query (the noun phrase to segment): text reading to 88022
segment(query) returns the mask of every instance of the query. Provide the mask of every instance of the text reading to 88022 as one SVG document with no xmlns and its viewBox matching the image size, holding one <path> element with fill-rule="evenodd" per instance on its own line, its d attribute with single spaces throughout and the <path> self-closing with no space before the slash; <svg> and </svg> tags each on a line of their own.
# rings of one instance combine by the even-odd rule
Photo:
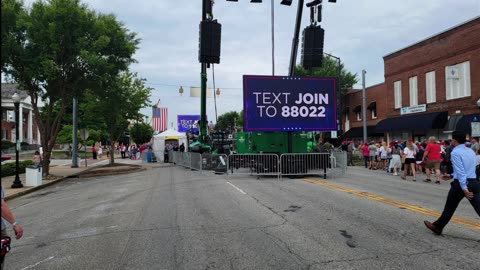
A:
<svg viewBox="0 0 480 270">
<path fill-rule="evenodd" d="M 293 105 L 291 106 L 281 106 L 281 117 L 326 117 L 325 112 L 325 107 L 320 105 L 329 103 L 328 98 L 328 94 L 316 93 L 299 93 L 297 99 L 293 102 L 302 106 Z M 260 117 L 276 117 L 278 113 L 277 108 L 273 105 L 280 104 L 289 104 L 289 98 L 291 93 L 282 93 L 260 92 L 253 92 L 256 100 L 256 104 L 265 104 L 263 105 L 257 105 L 258 112 Z"/>
</svg>

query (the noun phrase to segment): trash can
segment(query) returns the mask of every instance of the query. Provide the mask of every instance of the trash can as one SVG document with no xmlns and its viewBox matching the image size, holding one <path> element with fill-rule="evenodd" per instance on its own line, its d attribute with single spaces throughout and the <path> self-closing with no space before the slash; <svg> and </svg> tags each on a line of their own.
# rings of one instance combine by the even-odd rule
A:
<svg viewBox="0 0 480 270">
<path fill-rule="evenodd" d="M 26 168 L 26 186 L 37 186 L 42 185 L 42 167 L 39 167 L 29 166 L 27 167 Z"/>
<path fill-rule="evenodd" d="M 152 158 L 153 152 L 146 152 L 146 160 L 149 164 L 150 163 L 152 162 Z"/>
</svg>

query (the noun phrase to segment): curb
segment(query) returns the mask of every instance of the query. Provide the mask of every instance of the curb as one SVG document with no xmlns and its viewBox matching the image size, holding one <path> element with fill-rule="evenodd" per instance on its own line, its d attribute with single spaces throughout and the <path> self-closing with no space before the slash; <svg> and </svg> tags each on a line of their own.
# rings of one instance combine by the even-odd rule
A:
<svg viewBox="0 0 480 270">
<path fill-rule="evenodd" d="M 140 165 L 140 167 L 138 168 L 136 168 L 132 170 L 122 171 L 106 173 L 103 174 L 101 173 L 89 176 L 79 176 L 79 178 L 86 178 L 97 177 L 114 175 L 127 174 L 143 171 L 145 171 L 148 169 Z M 75 175 L 73 175 L 69 177 L 72 178 L 77 176 Z M 81 173 L 85 173 L 85 170 L 84 172 Z"/>
<path fill-rule="evenodd" d="M 62 181 L 66 179 L 75 177 L 81 174 L 82 173 L 87 172 L 91 170 L 96 168 L 98 166 L 96 166 L 87 169 L 81 172 L 70 175 L 54 180 L 51 182 L 47 183 L 19 192 L 18 193 L 7 196 L 5 196 L 4 200 L 7 201 L 17 198 L 36 191 L 47 187 Z"/>
</svg>

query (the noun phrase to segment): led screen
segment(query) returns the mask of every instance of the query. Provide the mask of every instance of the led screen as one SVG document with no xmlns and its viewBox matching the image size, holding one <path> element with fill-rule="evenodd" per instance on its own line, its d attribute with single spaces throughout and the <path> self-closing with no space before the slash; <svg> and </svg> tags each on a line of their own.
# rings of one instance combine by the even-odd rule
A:
<svg viewBox="0 0 480 270">
<path fill-rule="evenodd" d="M 336 78 L 291 77 L 271 76 L 243 75 L 244 104 L 244 131 L 331 131 L 337 130 L 336 125 Z"/>
<path fill-rule="evenodd" d="M 198 124 L 200 119 L 200 115 L 178 115 L 177 118 L 177 125 L 178 129 L 176 129 L 180 132 L 188 132 L 191 128 L 194 133 L 199 131 L 198 130 Z"/>
</svg>

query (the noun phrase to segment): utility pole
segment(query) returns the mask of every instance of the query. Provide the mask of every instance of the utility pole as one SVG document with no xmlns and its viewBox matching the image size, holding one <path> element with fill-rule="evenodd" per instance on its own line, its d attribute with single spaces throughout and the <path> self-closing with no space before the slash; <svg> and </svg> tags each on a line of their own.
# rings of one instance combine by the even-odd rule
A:
<svg viewBox="0 0 480 270">
<path fill-rule="evenodd" d="M 206 138 L 207 134 L 206 99 L 207 77 L 207 64 L 203 62 L 201 64 L 201 106 L 199 126 L 199 139 L 202 144 L 207 142 Z M 211 6 L 211 0 L 202 0 L 202 22 L 205 22 L 207 19 L 207 11 L 211 11 L 212 7 Z"/>
<path fill-rule="evenodd" d="M 367 134 L 366 115 L 366 98 L 365 79 L 365 74 L 368 73 L 364 70 L 362 70 L 362 108 L 363 126 L 363 141 L 364 143 L 367 142 Z"/>
<path fill-rule="evenodd" d="M 274 0 L 271 0 L 271 26 L 272 44 L 272 76 L 276 75 L 275 74 L 275 69 L 274 52 Z"/>
<path fill-rule="evenodd" d="M 299 37 L 302 15 L 303 10 L 304 0 L 298 0 L 298 4 L 295 27 L 294 32 L 294 36 L 292 41 L 292 45 L 290 61 L 289 68 L 289 76 L 294 76 L 295 64 L 298 49 Z"/>
<path fill-rule="evenodd" d="M 73 127 L 72 138 L 72 164 L 71 168 L 77 168 L 79 167 L 78 163 L 77 154 L 77 143 L 78 145 L 77 138 L 77 128 L 78 130 L 77 124 L 77 120 L 78 102 L 78 98 L 74 96 L 73 101 L 73 124 L 72 122 Z"/>
</svg>

